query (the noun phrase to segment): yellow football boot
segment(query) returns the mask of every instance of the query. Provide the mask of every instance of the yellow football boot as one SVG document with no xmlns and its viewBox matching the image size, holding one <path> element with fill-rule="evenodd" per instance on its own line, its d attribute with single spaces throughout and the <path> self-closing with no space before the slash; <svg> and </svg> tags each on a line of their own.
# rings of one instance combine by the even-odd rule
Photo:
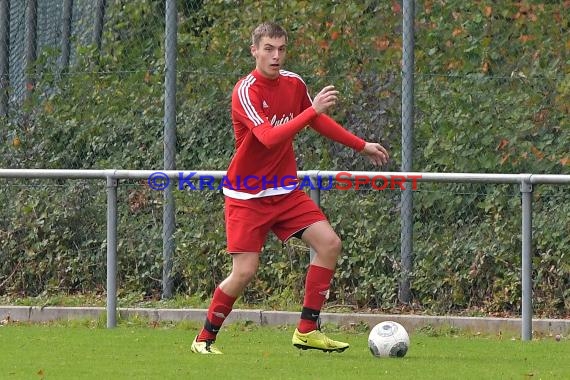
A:
<svg viewBox="0 0 570 380">
<path fill-rule="evenodd" d="M 327 352 L 342 352 L 348 348 L 349 348 L 349 344 L 344 342 L 336 341 L 329 338 L 319 330 L 314 330 L 308 333 L 300 333 L 296 328 L 292 338 L 292 342 L 295 347 L 305 350 L 310 349 L 315 349 Z"/>
<path fill-rule="evenodd" d="M 197 342 L 197 336 L 193 341 L 191 347 L 191 351 L 195 353 L 204 354 L 222 354 L 222 352 L 213 345 L 215 341 L 209 340 L 201 342 Z"/>
</svg>

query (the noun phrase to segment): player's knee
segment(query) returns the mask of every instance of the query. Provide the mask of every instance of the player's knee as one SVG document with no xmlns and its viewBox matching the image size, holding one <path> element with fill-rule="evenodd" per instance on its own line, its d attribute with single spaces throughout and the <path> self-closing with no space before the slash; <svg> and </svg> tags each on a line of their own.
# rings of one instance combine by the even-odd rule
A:
<svg viewBox="0 0 570 380">
<path fill-rule="evenodd" d="M 332 234 L 331 236 L 327 238 L 325 246 L 325 250 L 328 254 L 330 256 L 337 257 L 340 255 L 342 248 L 342 242 L 340 238 L 335 234 Z"/>
<path fill-rule="evenodd" d="M 338 257 L 339 254 L 340 255 L 342 248 L 342 243 L 341 239 L 337 236 L 335 234 L 335 238 L 333 240 L 332 244 L 332 248 Z"/>
<path fill-rule="evenodd" d="M 246 285 L 247 284 L 252 280 L 256 273 L 256 267 L 250 267 L 252 268 L 247 267 L 249 268 L 241 268 L 238 270 L 234 270 L 232 274 L 233 274 L 234 278 L 242 284 Z"/>
</svg>

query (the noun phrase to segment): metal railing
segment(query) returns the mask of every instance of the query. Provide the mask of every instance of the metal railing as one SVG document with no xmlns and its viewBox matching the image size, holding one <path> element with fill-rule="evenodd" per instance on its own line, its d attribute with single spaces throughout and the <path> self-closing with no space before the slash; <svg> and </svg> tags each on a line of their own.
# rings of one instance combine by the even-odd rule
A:
<svg viewBox="0 0 570 380">
<path fill-rule="evenodd" d="M 533 184 L 551 184 L 570 185 L 570 175 L 528 174 L 466 173 L 393 172 L 350 172 L 350 176 L 344 174 L 343 179 L 372 178 L 380 176 L 388 180 L 405 178 L 408 182 L 412 177 L 419 182 L 446 183 L 479 183 L 502 184 L 520 184 L 522 224 L 521 229 L 522 248 L 521 252 L 522 264 L 521 272 L 522 290 L 522 313 L 521 340 L 532 340 L 532 259 L 531 255 L 532 239 L 532 200 Z M 106 307 L 108 328 L 114 328 L 117 323 L 117 192 L 120 179 L 146 179 L 158 171 L 150 170 L 76 170 L 54 169 L 0 169 L 0 178 L 16 178 L 39 179 L 43 178 L 60 179 L 105 179 L 107 196 L 107 294 Z M 196 179 L 205 176 L 221 179 L 227 173 L 223 171 L 171 171 L 160 171 L 173 180 L 191 175 Z M 310 170 L 297 172 L 300 178 L 308 177 L 314 180 L 320 177 L 335 177 L 340 173 L 348 172 Z M 318 204 L 320 200 L 320 189 L 316 186 L 310 190 L 311 198 Z"/>
</svg>

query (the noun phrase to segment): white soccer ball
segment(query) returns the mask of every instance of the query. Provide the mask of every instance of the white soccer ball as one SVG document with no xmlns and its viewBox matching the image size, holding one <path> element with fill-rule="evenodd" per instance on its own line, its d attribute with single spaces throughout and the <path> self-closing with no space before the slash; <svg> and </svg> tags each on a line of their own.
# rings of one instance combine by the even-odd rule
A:
<svg viewBox="0 0 570 380">
<path fill-rule="evenodd" d="M 402 325 L 396 322 L 390 321 L 384 321 L 373 327 L 368 338 L 368 345 L 371 352 L 375 357 L 404 357 L 408 350 L 410 342 L 408 333 Z"/>
</svg>

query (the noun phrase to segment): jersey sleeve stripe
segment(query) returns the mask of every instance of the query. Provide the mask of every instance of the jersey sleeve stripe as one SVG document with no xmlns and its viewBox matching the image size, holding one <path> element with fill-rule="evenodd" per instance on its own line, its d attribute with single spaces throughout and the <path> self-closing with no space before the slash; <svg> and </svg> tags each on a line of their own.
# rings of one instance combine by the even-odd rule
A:
<svg viewBox="0 0 570 380">
<path fill-rule="evenodd" d="M 239 100 L 247 116 L 252 122 L 256 126 L 261 125 L 264 121 L 254 108 L 251 102 L 249 95 L 249 89 L 255 80 L 254 76 L 250 75 L 243 80 L 238 89 L 238 94 Z"/>
<path fill-rule="evenodd" d="M 284 76 L 293 77 L 298 79 L 305 84 L 305 83 L 301 76 L 293 72 L 285 70 L 280 70 L 280 74 Z"/>
<path fill-rule="evenodd" d="M 296 74 L 296 73 L 284 70 L 280 70 L 280 74 L 284 76 L 291 77 L 295 78 L 299 80 L 304 84 L 306 89 L 307 89 L 307 95 L 312 104 L 313 101 L 312 98 L 309 93 L 305 82 L 300 75 Z"/>
</svg>

